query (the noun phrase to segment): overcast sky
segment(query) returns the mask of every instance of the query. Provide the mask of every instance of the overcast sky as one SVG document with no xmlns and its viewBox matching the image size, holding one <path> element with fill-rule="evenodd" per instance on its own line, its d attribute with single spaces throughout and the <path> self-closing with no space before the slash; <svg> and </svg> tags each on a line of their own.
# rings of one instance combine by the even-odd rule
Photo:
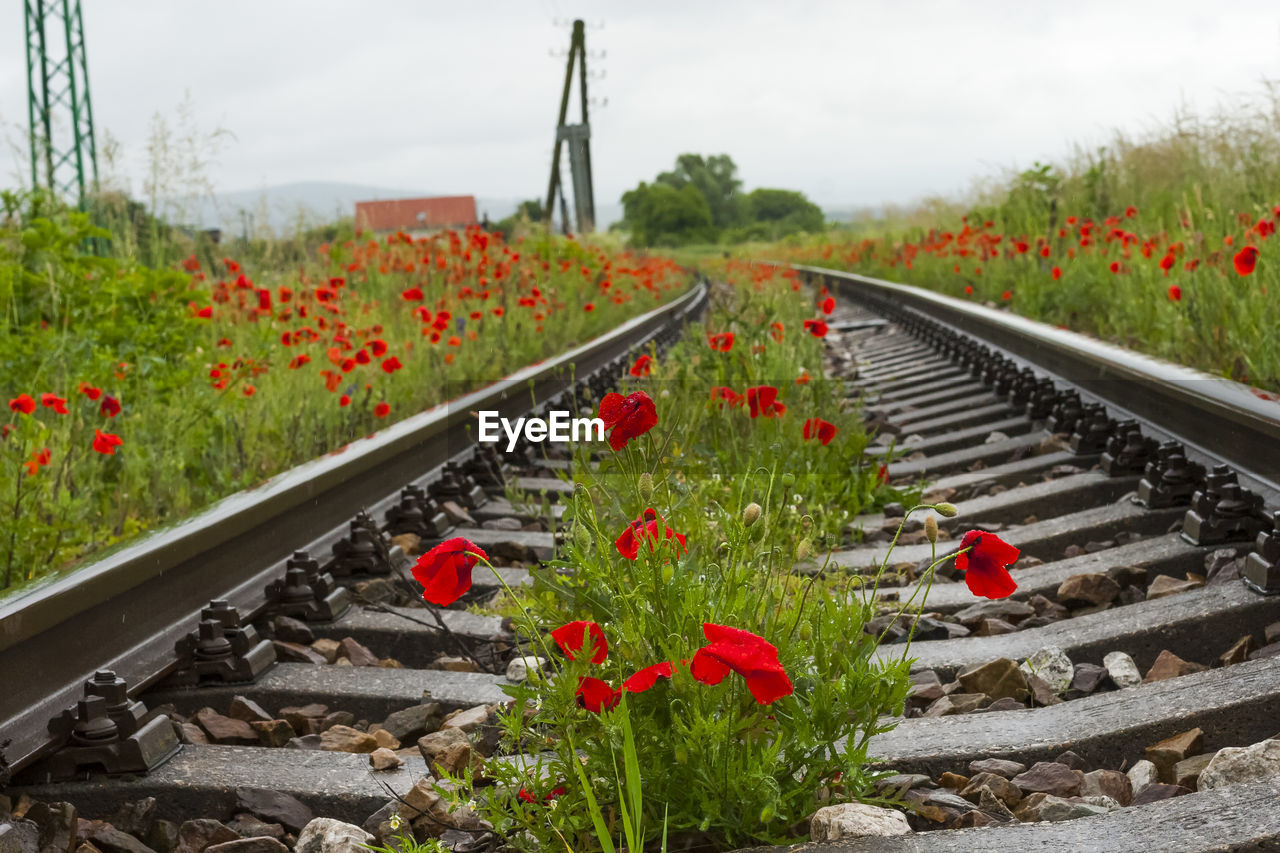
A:
<svg viewBox="0 0 1280 853">
<path fill-rule="evenodd" d="M 730 153 L 746 185 L 796 188 L 825 205 L 872 205 L 964 191 L 976 177 L 1066 154 L 1073 142 L 1100 144 L 1114 127 L 1137 131 L 1167 119 L 1179 102 L 1204 110 L 1237 93 L 1260 92 L 1263 78 L 1280 79 L 1280 3 L 1234 2 L 908 2 L 579 2 L 575 0 L 490 0 L 486 3 L 85 0 L 84 17 L 96 125 L 119 139 L 133 191 L 140 193 L 149 124 L 156 111 L 172 117 L 188 91 L 200 129 L 232 131 L 210 173 L 220 190 L 252 189 L 299 181 L 338 181 L 409 190 L 529 198 L 545 194 L 564 60 L 548 54 L 568 47 L 570 18 L 586 17 L 588 49 L 608 56 L 590 59 L 592 97 L 608 101 L 591 116 L 596 195 L 604 202 L 671 165 L 679 152 Z M 0 152 L 0 187 L 26 172 L 22 5 L 5 2 L 0 32 L 0 120 L 20 150 Z"/>
</svg>

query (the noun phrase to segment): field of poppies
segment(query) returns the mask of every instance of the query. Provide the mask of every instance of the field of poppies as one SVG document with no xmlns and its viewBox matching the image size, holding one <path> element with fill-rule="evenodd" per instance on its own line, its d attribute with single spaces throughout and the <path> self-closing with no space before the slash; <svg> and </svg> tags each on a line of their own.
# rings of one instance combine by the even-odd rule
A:
<svg viewBox="0 0 1280 853">
<path fill-rule="evenodd" d="M 873 594 L 890 560 L 871 576 L 817 570 L 853 517 L 887 501 L 913 502 L 919 493 L 891 489 L 883 467 L 893 461 L 869 450 L 862 423 L 824 369 L 822 344 L 836 303 L 826 292 L 812 293 L 781 267 L 733 265 L 725 272 L 737 283 L 719 290 L 709 320 L 663 357 L 640 354 L 622 386 L 599 401 L 598 410 L 609 429 L 609 449 L 579 445 L 574 490 L 565 512 L 570 528 L 557 562 L 535 570 L 533 591 L 515 594 L 512 609 L 536 677 L 505 689 L 513 696 L 499 753 L 538 755 L 536 769 L 493 757 L 482 774 L 497 784 L 480 787 L 469 773 L 455 779 L 457 803 L 476 808 L 515 849 L 636 850 L 664 839 L 675 849 L 719 849 L 805 837 L 814 808 L 828 801 L 873 800 L 875 774 L 867 770 L 867 741 L 900 712 L 907 691 L 908 653 L 875 659 L 878 638 L 862 629 L 878 613 Z M 471 585 L 472 572 L 487 572 L 484 550 L 458 537 L 423 554 L 413 571 L 433 606 L 451 606 Z M 1006 566 L 1018 553 L 993 535 L 970 530 L 957 560 L 975 594 L 1001 598 L 1013 591 Z"/>
<path fill-rule="evenodd" d="M 300 262 L 269 265 L 204 253 L 159 269 L 86 249 L 110 236 L 75 213 L 21 220 L 12 214 L 0 223 L 0 398 L 6 402 L 0 432 L 0 590 L 74 564 L 105 546 L 191 513 L 215 500 L 458 394 L 587 340 L 685 291 L 692 279 L 672 262 L 562 239 L 504 244 L 500 236 L 473 229 L 418 238 L 401 233 L 310 246 Z"/>
<path fill-rule="evenodd" d="M 926 287 L 960 298 L 982 302 L 1255 386 L 1264 394 L 1280 392 L 1280 248 L 1275 235 L 1280 216 L 1280 102 L 1274 99 L 1256 115 L 1244 112 L 1185 122 L 1139 141 L 1120 139 L 1109 149 L 1083 155 L 1060 167 L 1039 164 L 966 203 L 934 203 L 910 212 L 865 221 L 802 246 L 777 247 L 769 256 L 828 266 Z"/>
</svg>

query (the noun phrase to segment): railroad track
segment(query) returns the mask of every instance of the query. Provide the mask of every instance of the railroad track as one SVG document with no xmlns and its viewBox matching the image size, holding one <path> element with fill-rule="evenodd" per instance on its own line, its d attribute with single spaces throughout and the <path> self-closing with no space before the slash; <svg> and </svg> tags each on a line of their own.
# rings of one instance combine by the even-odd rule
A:
<svg viewBox="0 0 1280 853">
<path fill-rule="evenodd" d="M 889 785 L 921 809 L 916 829 L 957 827 L 903 836 L 790 847 L 811 851 L 1095 850 L 1280 849 L 1280 775 L 1198 791 L 1198 776 L 1214 752 L 1280 736 L 1280 406 L 1230 382 L 1155 361 L 999 312 L 881 281 L 802 266 L 801 274 L 857 307 L 832 326 L 843 334 L 829 368 L 847 377 L 868 418 L 902 455 L 887 467 L 895 485 L 925 479 L 926 500 L 958 503 L 960 518 L 937 518 L 940 555 L 969 528 L 990 530 L 1022 550 L 1012 574 L 1020 587 L 1009 600 L 976 599 L 963 582 L 933 584 L 912 648 L 914 692 L 902 723 L 872 740 L 869 755 L 900 774 Z M 864 540 L 832 555 L 828 565 L 869 569 L 883 559 L 899 513 L 858 518 Z M 919 560 L 927 564 L 932 548 L 917 531 L 890 558 L 903 570 L 903 586 L 881 592 L 890 601 L 911 596 Z M 1041 683 L 1020 691 L 1003 682 L 1015 665 L 1044 651 Z M 1074 800 L 1104 792 L 1142 804 L 1123 808 Z M 1054 673 L 1052 657 L 1065 658 L 1065 690 L 1044 690 Z M 1032 792 L 1054 792 L 1069 801 L 1054 816 Z M 1138 791 L 1149 758 L 1157 765 L 1146 795 Z M 973 795 L 984 784 L 1004 798 L 999 803 Z M 1124 681 L 1125 655 L 1141 683 Z M 1012 811 L 1024 821 L 1003 825 Z"/>
<path fill-rule="evenodd" d="M 167 817 L 203 814 L 242 787 L 295 792 L 319 810 L 360 823 L 388 799 L 362 754 L 228 747 L 258 741 L 257 736 L 213 738 L 195 722 L 175 727 L 164 710 L 187 717 L 208 706 L 226 711 L 233 695 L 273 708 L 320 703 L 342 712 L 340 719 L 382 721 L 397 710 L 436 703 L 433 714 L 502 701 L 502 675 L 441 670 L 422 671 L 439 652 L 458 657 L 509 652 L 512 636 L 498 621 L 451 611 L 436 625 L 424 609 L 396 606 L 421 601 L 407 574 L 404 543 L 429 547 L 446 536 L 466 535 L 511 568 L 499 570 L 511 585 L 528 578 L 521 566 L 550 556 L 554 547 L 555 500 L 563 482 L 527 441 L 508 457 L 475 444 L 475 411 L 488 409 L 510 417 L 556 409 L 591 409 L 645 345 L 665 350 L 706 306 L 708 288 L 702 283 L 685 295 L 557 358 L 552 358 L 297 468 L 76 572 L 0 602 L 0 794 L 74 803 L 83 815 L 107 818 L 120 804 L 155 795 Z M 420 759 L 381 779 L 403 792 L 426 770 Z M 328 638 L 349 643 L 338 666 L 302 642 Z M 403 668 L 346 665 L 373 649 Z M 510 488 L 535 496 L 530 506 L 513 506 L 507 498 Z M 295 718 L 298 737 L 320 729 L 304 716 Z M 494 593 L 498 585 L 477 575 L 476 594 Z M 84 781 L 92 772 L 106 770 L 110 776 Z M 203 750 L 201 740 L 224 744 Z"/>
<path fill-rule="evenodd" d="M 1065 763 L 1093 789 L 1122 784 L 1107 773 L 1156 757 L 1157 785 L 1195 784 L 1196 758 L 1280 735 L 1280 654 L 1270 633 L 1280 616 L 1280 542 L 1275 534 L 1280 476 L 1280 429 L 1275 406 L 1232 384 L 1109 349 L 1002 314 L 889 284 L 800 268 L 842 296 L 829 341 L 829 369 L 845 377 L 871 422 L 901 455 L 887 466 L 895 484 L 927 480 L 926 494 L 961 506 L 959 519 L 938 519 L 944 538 L 974 527 L 992 530 L 1023 550 L 1011 601 L 975 600 L 963 583 L 935 583 L 913 643 L 915 692 L 899 727 L 874 739 L 869 753 L 898 773 L 896 792 L 919 809 L 916 835 L 805 849 L 937 850 L 1054 848 L 1114 850 L 1264 849 L 1280 843 L 1280 777 L 1193 793 L 1153 787 L 1168 798 L 1117 809 L 1089 802 L 1099 814 L 1066 821 L 1001 825 L 1000 807 L 972 795 L 973 762 Z M 153 796 L 163 819 L 251 812 L 293 834 L 300 817 L 263 791 L 293 797 L 312 812 L 377 829 L 390 817 L 386 785 L 403 795 L 426 773 L 425 761 L 408 749 L 401 768 L 370 775 L 368 755 L 315 749 L 320 741 L 384 730 L 383 742 L 409 747 L 447 714 L 482 746 L 515 640 L 500 620 L 452 609 L 435 625 L 395 578 L 403 559 L 393 545 L 426 547 L 452 529 L 514 565 L 502 572 L 512 585 L 528 578 L 521 567 L 553 551 L 559 462 L 521 453 L 505 462 L 508 482 L 549 502 L 538 508 L 515 501 L 465 435 L 466 413 L 482 404 L 468 397 L 436 421 L 412 420 L 348 460 L 330 460 L 257 498 L 254 512 L 236 505 L 210 515 L 208 528 L 113 564 L 115 574 L 48 591 L 30 617 L 0 608 L 0 667 L 19 687 L 0 701 L 0 731 L 14 740 L 5 755 L 19 775 L 10 796 L 75 803 L 81 814 L 104 818 Z M 85 680 L 104 667 L 124 677 L 149 710 L 131 708 L 105 674 L 80 714 L 136 721 L 145 776 L 52 781 L 68 726 L 46 724 L 83 698 Z M 578 368 L 605 366 L 575 392 L 594 405 L 629 347 L 698 307 L 693 295 L 612 334 L 594 350 L 568 355 L 540 374 L 503 387 L 500 409 L 519 411 L 524 384 L 577 358 Z M 864 516 L 830 563 L 853 571 L 879 562 L 896 518 Z M 919 562 L 931 552 L 916 521 L 893 554 L 903 584 L 882 591 L 888 602 L 910 595 Z M 1050 677 L 1062 659 L 1039 661 L 1037 678 L 997 699 L 995 682 L 1019 681 L 1007 670 L 1046 648 L 1068 659 L 1070 686 L 1054 692 Z M 1116 652 L 1130 658 L 1140 677 L 1158 664 L 1176 675 L 1118 689 L 1105 662 Z M 381 528 L 380 536 L 350 516 L 362 506 Z M 227 665 L 218 639 L 230 639 L 237 664 Z M 178 642 L 191 652 L 184 665 L 171 657 Z M 123 600 L 136 617 L 118 626 Z M 476 834 L 451 835 L 465 850 Z M 469 672 L 468 657 L 494 672 Z M 906 626 L 884 625 L 891 640 Z"/>
</svg>

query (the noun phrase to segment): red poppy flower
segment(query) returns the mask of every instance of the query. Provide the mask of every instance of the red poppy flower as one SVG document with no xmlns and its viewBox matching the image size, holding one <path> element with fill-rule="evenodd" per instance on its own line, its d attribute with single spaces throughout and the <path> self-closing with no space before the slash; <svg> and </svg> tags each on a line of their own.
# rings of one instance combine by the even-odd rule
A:
<svg viewBox="0 0 1280 853">
<path fill-rule="evenodd" d="M 756 634 L 741 629 L 704 622 L 703 629 L 709 645 L 698 650 L 691 663 L 690 671 L 695 679 L 710 686 L 720 683 L 730 670 L 736 672 L 746 680 L 748 688 L 759 704 L 769 704 L 793 692 L 793 686 L 779 661 L 777 648 Z"/>
<path fill-rule="evenodd" d="M 93 449 L 98 452 L 105 455 L 114 455 L 114 448 L 121 445 L 123 443 L 119 436 L 108 433 L 103 433 L 101 430 L 95 429 L 95 436 L 92 443 Z"/>
<path fill-rule="evenodd" d="M 1259 251 L 1256 247 L 1250 246 L 1245 246 L 1234 256 L 1233 261 L 1234 267 L 1237 273 L 1241 276 L 1248 276 L 1254 271 Z"/>
<path fill-rule="evenodd" d="M 1181 300 L 1182 296 L 1182 291 L 1178 285 L 1171 285 L 1168 290 L 1168 296 L 1170 300 L 1176 302 Z"/>
<path fill-rule="evenodd" d="M 708 336 L 708 343 L 711 349 L 716 351 L 727 352 L 731 350 L 735 341 L 735 336 L 733 332 L 726 332 Z"/>
<path fill-rule="evenodd" d="M 659 678 L 673 678 L 673 668 L 671 662 L 663 662 L 643 668 L 624 681 L 622 686 L 625 691 L 636 693 L 647 691 L 654 686 Z"/>
<path fill-rule="evenodd" d="M 595 310 L 595 307 L 593 303 L 585 303 L 583 310 L 587 312 L 591 312 Z"/>
<path fill-rule="evenodd" d="M 547 792 L 541 799 L 541 802 L 549 802 L 568 792 L 566 786 L 558 786 Z M 532 804 L 536 804 L 540 801 L 534 794 L 525 788 L 521 788 L 518 792 L 517 797 L 524 802 Z"/>
<path fill-rule="evenodd" d="M 774 322 L 770 324 L 770 334 L 776 342 L 780 342 L 783 340 L 784 332 L 784 325 L 779 322 Z"/>
<path fill-rule="evenodd" d="M 253 396 L 256 392 L 256 388 L 251 384 L 245 386 L 243 390 L 243 395 L 247 397 Z"/>
<path fill-rule="evenodd" d="M 685 535 L 676 532 L 662 524 L 660 534 L 659 529 L 662 519 L 652 508 L 648 508 L 622 532 L 615 542 L 615 547 L 624 558 L 635 561 L 638 557 L 641 540 L 650 540 L 650 546 L 653 550 L 664 541 L 676 540 L 675 550 L 678 556 L 687 550 Z"/>
<path fill-rule="evenodd" d="M 966 285 L 963 292 L 967 295 L 972 295 L 973 291 L 973 287 L 970 285 Z"/>
<path fill-rule="evenodd" d="M 92 401 L 96 401 L 101 397 L 102 393 L 101 389 L 96 387 L 90 386 L 82 381 L 77 389 Z"/>
<path fill-rule="evenodd" d="M 52 408 L 57 414 L 69 414 L 66 404 L 66 400 L 52 393 L 44 393 L 41 397 L 41 405 L 47 408 Z"/>
<path fill-rule="evenodd" d="M 117 398 L 110 395 L 105 395 L 102 399 L 100 406 L 100 414 L 109 418 L 113 418 L 119 414 L 121 410 L 121 405 Z"/>
<path fill-rule="evenodd" d="M 369 350 L 372 356 L 376 358 L 380 358 L 387 352 L 387 344 L 381 339 L 375 339 L 368 342 Z"/>
<path fill-rule="evenodd" d="M 966 533 L 960 543 L 961 550 L 971 549 L 956 556 L 956 568 L 965 573 L 966 582 L 973 595 L 996 599 L 1009 597 L 1018 587 L 1007 570 L 1007 566 L 1017 560 L 1020 554 L 1019 549 L 1003 541 L 994 534 L 978 530 L 971 530 Z"/>
<path fill-rule="evenodd" d="M 745 395 L 751 418 L 763 417 L 770 418 L 784 414 L 786 410 L 786 405 L 775 401 L 779 390 L 773 386 L 757 386 L 746 390 Z"/>
<path fill-rule="evenodd" d="M 376 418 L 384 418 L 389 414 L 390 410 L 389 404 L 385 402 L 380 402 L 375 405 L 373 412 Z"/>
<path fill-rule="evenodd" d="M 624 397 L 617 393 L 609 393 L 601 400 L 599 414 L 609 432 L 609 445 L 615 451 L 621 450 L 629 440 L 644 434 L 657 424 L 656 406 L 651 398 L 644 392 L 638 391 Z"/>
<path fill-rule="evenodd" d="M 825 321 L 818 319 L 810 319 L 804 321 L 803 326 L 808 331 L 814 336 L 819 338 L 823 337 L 828 333 L 829 327 Z"/>
<path fill-rule="evenodd" d="M 576 653 L 580 652 L 589 636 L 592 642 L 592 651 L 590 660 L 591 664 L 601 664 L 608 656 L 608 642 L 601 628 L 595 621 L 574 621 L 560 627 L 551 632 L 551 636 L 571 661 L 577 660 Z"/>
<path fill-rule="evenodd" d="M 1061 279 L 1062 271 L 1060 267 L 1054 266 L 1051 271 L 1052 279 L 1056 281 Z"/>
<path fill-rule="evenodd" d="M 289 369 L 297 369 L 302 366 L 311 361 L 310 356 L 304 353 L 296 356 L 290 361 L 288 365 Z"/>
<path fill-rule="evenodd" d="M 472 582 L 472 571 L 480 558 L 488 560 L 487 554 L 475 544 L 464 538 L 459 537 L 444 541 L 419 557 L 411 571 L 415 579 L 424 587 L 423 598 L 428 602 L 447 607 L 455 602 L 470 589 Z"/>
<path fill-rule="evenodd" d="M 802 374 L 794 381 L 798 385 L 807 385 L 811 381 L 811 377 L 806 370 L 802 370 Z"/>
<path fill-rule="evenodd" d="M 880 465 L 878 469 L 876 479 L 878 484 L 888 485 L 890 480 L 889 473 L 886 466 Z"/>
<path fill-rule="evenodd" d="M 598 714 L 610 710 L 618 705 L 621 699 L 621 690 L 613 688 L 607 683 L 599 679 L 590 677 L 579 678 L 578 688 L 576 692 L 576 700 L 579 707 Z"/>
<path fill-rule="evenodd" d="M 9 401 L 9 406 L 12 411 L 22 414 L 32 414 L 36 408 L 36 401 L 29 395 L 24 393 Z"/>
<path fill-rule="evenodd" d="M 391 374 L 403 368 L 403 366 L 398 357 L 393 356 L 384 360 L 381 365 L 382 368 L 386 373 Z"/>
<path fill-rule="evenodd" d="M 820 418 L 812 418 L 805 421 L 803 427 L 803 436 L 806 441 L 816 438 L 825 446 L 834 438 L 838 431 L 836 426 Z"/>
<path fill-rule="evenodd" d="M 1128 218 L 1133 218 L 1137 216 L 1138 211 L 1136 207 L 1132 206 L 1128 206 L 1125 211 L 1125 216 Z"/>
<path fill-rule="evenodd" d="M 402 298 L 407 301 L 420 301 L 424 299 L 424 294 L 420 287 L 412 287 L 402 291 Z"/>
<path fill-rule="evenodd" d="M 350 396 L 343 394 L 339 399 L 339 406 L 344 407 L 348 406 L 351 402 Z"/>
<path fill-rule="evenodd" d="M 651 370 L 652 357 L 647 354 L 642 354 L 636 360 L 629 372 L 633 376 L 637 377 L 648 376 Z"/>
<path fill-rule="evenodd" d="M 737 406 L 742 404 L 743 398 L 730 388 L 723 386 L 717 386 L 710 389 L 710 398 L 712 402 L 721 401 L 720 406 L 722 409 L 726 402 L 731 406 Z"/>
<path fill-rule="evenodd" d="M 372 357 L 367 350 L 362 348 L 355 354 L 355 359 L 358 364 L 368 364 L 372 362 Z"/>
<path fill-rule="evenodd" d="M 1012 295 L 1011 291 L 1005 290 L 1002 295 L 1002 299 L 1005 301 L 1009 301 L 1012 299 Z"/>
<path fill-rule="evenodd" d="M 835 305 L 835 301 L 833 297 L 828 296 L 821 304 L 820 307 L 824 314 L 829 315 L 834 311 Z"/>
</svg>

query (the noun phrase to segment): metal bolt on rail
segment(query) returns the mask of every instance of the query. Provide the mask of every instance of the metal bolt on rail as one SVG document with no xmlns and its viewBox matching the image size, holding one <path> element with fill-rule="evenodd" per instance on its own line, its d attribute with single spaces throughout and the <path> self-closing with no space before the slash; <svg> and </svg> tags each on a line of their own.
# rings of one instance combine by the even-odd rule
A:
<svg viewBox="0 0 1280 853">
<path fill-rule="evenodd" d="M 1052 381 L 1045 376 L 1037 380 L 1033 390 L 1029 394 L 1025 409 L 1026 414 L 1029 419 L 1039 422 L 1045 421 L 1050 417 L 1059 393 Z"/>
<path fill-rule="evenodd" d="M 1143 478 L 1140 482 L 1135 502 L 1152 509 L 1189 504 L 1195 491 L 1205 481 L 1205 471 L 1202 465 L 1188 460 L 1183 445 L 1179 442 L 1170 440 L 1160 444 L 1155 453 L 1155 459 L 1146 465 Z"/>
<path fill-rule="evenodd" d="M 1090 404 L 1085 407 L 1085 413 L 1077 422 L 1070 438 L 1070 447 L 1076 455 L 1085 455 L 1099 453 L 1107 446 L 1108 438 L 1114 426 L 1114 422 L 1108 416 L 1105 407 L 1100 404 Z"/>
<path fill-rule="evenodd" d="M 30 771 L 31 777 L 65 781 L 94 770 L 113 775 L 144 773 L 164 762 L 181 748 L 170 719 L 162 714 L 145 721 L 146 707 L 127 698 L 127 685 L 112 672 L 103 670 L 85 683 L 85 698 L 78 701 L 76 708 L 67 710 L 50 721 L 48 728 L 51 735 L 63 744 L 54 754 Z"/>
<path fill-rule="evenodd" d="M 447 518 L 420 487 L 410 486 L 401 490 L 398 503 L 390 507 L 385 514 L 385 531 L 390 537 L 410 533 L 425 538 L 442 535 L 450 526 Z"/>
<path fill-rule="evenodd" d="M 336 577 L 346 578 L 355 575 L 387 575 L 392 570 L 376 523 L 363 509 L 351 520 L 347 536 L 335 542 L 332 548 L 334 559 L 326 568 Z"/>
<path fill-rule="evenodd" d="M 1156 447 L 1156 441 L 1143 435 L 1137 421 L 1133 419 L 1127 419 L 1116 424 L 1106 440 L 1105 448 L 1100 461 L 1102 470 L 1112 477 L 1143 473 L 1151 460 Z"/>
<path fill-rule="evenodd" d="M 331 622 L 340 617 L 351 605 L 349 590 L 337 585 L 331 574 L 322 571 L 319 563 L 305 550 L 295 551 L 287 562 L 285 578 L 270 582 L 265 589 L 265 597 L 269 603 L 268 612 L 272 615 L 282 615 L 310 622 Z"/>
<path fill-rule="evenodd" d="M 275 652 L 270 642 L 261 639 L 252 624 L 242 624 L 240 613 L 225 600 L 215 600 L 202 610 L 198 629 L 177 642 L 175 646 L 182 668 L 166 680 L 168 686 L 194 686 L 206 684 L 251 682 L 276 662 Z"/>
<path fill-rule="evenodd" d="M 1195 545 L 1252 540 L 1261 532 L 1264 523 L 1262 496 L 1240 486 L 1235 472 L 1230 466 L 1218 464 L 1207 477 L 1204 488 L 1195 492 L 1191 500 L 1191 507 L 1184 516 L 1182 538 Z"/>
<path fill-rule="evenodd" d="M 441 478 L 429 486 L 428 490 L 432 497 L 442 502 L 453 501 L 468 509 L 476 509 L 488 501 L 488 496 L 480 486 L 454 463 L 449 463 L 444 468 Z"/>
<path fill-rule="evenodd" d="M 1060 392 L 1054 404 L 1046 425 L 1047 429 L 1053 433 L 1073 433 L 1080 419 L 1084 416 L 1085 412 L 1079 393 L 1072 389 L 1067 389 Z"/>
<path fill-rule="evenodd" d="M 1243 571 L 1245 582 L 1249 587 L 1258 592 L 1269 595 L 1280 595 L 1280 509 L 1271 512 L 1270 529 L 1261 530 L 1256 539 L 1256 550 L 1247 557 Z"/>
</svg>

